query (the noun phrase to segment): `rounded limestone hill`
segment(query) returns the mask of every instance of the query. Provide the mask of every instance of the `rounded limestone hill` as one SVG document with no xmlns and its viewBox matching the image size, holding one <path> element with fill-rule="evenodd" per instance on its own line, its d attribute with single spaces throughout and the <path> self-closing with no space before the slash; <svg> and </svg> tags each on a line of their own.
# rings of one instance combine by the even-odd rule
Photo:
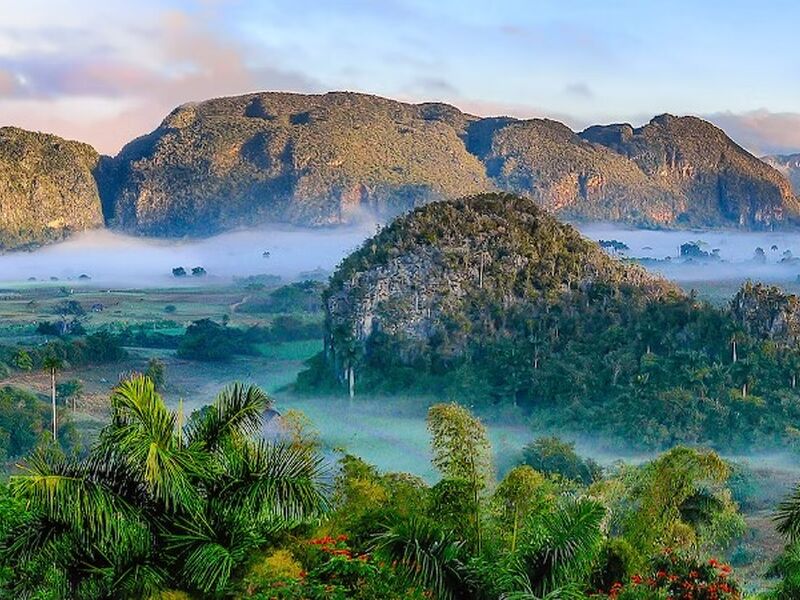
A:
<svg viewBox="0 0 800 600">
<path fill-rule="evenodd" d="M 445 104 L 408 104 L 364 94 L 334 92 L 321 95 L 259 93 L 184 105 L 173 111 L 155 131 L 128 144 L 115 159 L 116 175 L 112 189 L 113 223 L 120 228 L 153 235 L 204 235 L 239 226 L 249 226 L 270 222 L 284 222 L 307 226 L 340 224 L 359 219 L 365 212 L 392 216 L 428 201 L 484 191 L 493 188 L 479 159 L 468 152 L 462 140 L 470 117 Z"/>
<path fill-rule="evenodd" d="M 485 341 L 553 335 L 544 330 L 565 311 L 577 314 L 590 305 L 644 305 L 652 299 L 681 294 L 676 287 L 637 266 L 615 260 L 569 225 L 559 222 L 530 199 L 506 194 L 490 193 L 456 200 L 433 203 L 397 219 L 341 263 L 325 294 L 327 317 L 326 356 L 338 377 L 349 377 L 349 367 L 362 368 L 418 364 L 422 370 L 440 369 Z"/>
<path fill-rule="evenodd" d="M 94 174 L 98 167 L 101 156 L 87 144 L 66 140 L 53 135 L 27 131 L 12 127 L 0 128 L 0 250 L 28 247 L 64 238 L 68 233 L 103 226 L 103 217 L 100 198 Z"/>
</svg>

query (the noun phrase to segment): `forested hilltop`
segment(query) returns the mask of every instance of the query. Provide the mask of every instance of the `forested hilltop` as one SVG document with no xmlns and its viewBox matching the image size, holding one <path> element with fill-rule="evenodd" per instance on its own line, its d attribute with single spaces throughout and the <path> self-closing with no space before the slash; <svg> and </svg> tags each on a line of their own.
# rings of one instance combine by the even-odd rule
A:
<svg viewBox="0 0 800 600">
<path fill-rule="evenodd" d="M 565 219 L 610 221 L 645 227 L 725 227 L 767 229 L 794 224 L 800 212 L 800 205 L 785 176 L 738 146 L 721 130 L 698 118 L 661 115 L 639 129 L 628 125 L 596 126 L 578 134 L 559 122 L 545 119 L 479 118 L 442 103 L 410 104 L 370 95 L 342 92 L 313 95 L 264 92 L 182 105 L 173 110 L 154 131 L 127 144 L 116 157 L 100 157 L 88 146 L 11 128 L 0 135 L 0 154 L 8 180 L 0 190 L 0 247 L 11 248 L 44 241 L 101 223 L 99 190 L 106 224 L 132 233 L 167 237 L 208 235 L 233 228 L 279 222 L 308 227 L 352 222 L 368 214 L 387 219 L 429 202 L 489 191 L 507 191 L 531 197 L 538 205 Z"/>
<path fill-rule="evenodd" d="M 800 357 L 798 351 L 798 299 L 762 285 L 745 285 L 728 309 L 720 310 L 683 293 L 669 283 L 606 255 L 601 249 L 524 198 L 499 194 L 491 194 L 432 204 L 396 220 L 344 261 L 332 278 L 326 296 L 326 350 L 299 379 L 300 387 L 320 388 L 335 380 L 341 389 L 426 392 L 442 397 L 499 406 L 511 403 L 537 415 L 538 422 L 574 432 L 590 429 L 641 447 L 668 447 L 676 443 L 710 444 L 722 448 L 795 444 L 800 432 L 800 395 L 796 386 Z"/>
</svg>

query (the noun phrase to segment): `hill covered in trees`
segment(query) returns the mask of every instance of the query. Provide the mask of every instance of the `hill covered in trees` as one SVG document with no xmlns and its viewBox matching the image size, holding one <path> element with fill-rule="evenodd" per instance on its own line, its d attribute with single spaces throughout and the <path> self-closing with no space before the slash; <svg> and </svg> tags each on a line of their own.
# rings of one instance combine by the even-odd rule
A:
<svg viewBox="0 0 800 600">
<path fill-rule="evenodd" d="M 65 140 L 52 135 L 31 132 L 11 127 L 0 128 L 0 250 L 11 249 L 61 239 L 73 232 L 103 226 L 103 217 L 95 174 L 100 162 L 100 155 L 87 144 Z"/>
<path fill-rule="evenodd" d="M 699 301 L 633 265 L 619 262 L 523 197 L 492 194 L 429 205 L 395 221 L 342 263 L 325 295 L 327 316 L 325 352 L 299 380 L 300 387 L 325 385 L 326 374 L 333 375 L 341 387 L 358 390 L 415 391 L 493 405 L 514 404 L 538 416 L 544 423 L 569 430 L 585 431 L 587 427 L 642 447 L 665 447 L 678 443 L 708 443 L 720 447 L 744 447 L 754 443 L 796 443 L 800 420 L 796 374 L 800 366 L 796 344 L 797 300 L 772 288 L 745 286 L 729 310 L 720 310 Z"/>
</svg>

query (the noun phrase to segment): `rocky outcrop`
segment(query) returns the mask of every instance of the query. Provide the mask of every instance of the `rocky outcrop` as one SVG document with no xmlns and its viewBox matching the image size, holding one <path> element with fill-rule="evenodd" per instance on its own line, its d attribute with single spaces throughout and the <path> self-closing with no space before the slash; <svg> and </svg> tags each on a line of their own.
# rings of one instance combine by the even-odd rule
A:
<svg viewBox="0 0 800 600">
<path fill-rule="evenodd" d="M 777 171 L 736 144 L 720 129 L 698 118 L 660 115 L 643 127 L 635 129 L 628 124 L 591 127 L 580 134 L 583 139 L 606 147 L 634 162 L 649 179 L 672 193 L 677 200 L 671 220 L 675 223 L 700 226 L 732 226 L 754 229 L 768 229 L 796 219 L 800 213 L 800 204 L 787 180 Z"/>
<path fill-rule="evenodd" d="M 310 226 L 336 224 L 355 220 L 367 212 L 390 217 L 429 202 L 493 190 L 504 190 L 532 197 L 540 206 L 568 219 L 601 220 L 648 226 L 682 227 L 687 226 L 770 228 L 792 221 L 800 209 L 784 177 L 733 143 L 722 131 L 699 119 L 661 116 L 639 130 L 627 125 L 598 126 L 577 134 L 559 122 L 537 119 L 477 118 L 444 104 L 409 104 L 362 94 L 336 92 L 320 95 L 265 93 L 211 100 L 176 108 L 154 132 L 127 145 L 114 162 L 114 174 L 104 192 L 110 222 L 121 229 L 154 235 L 201 235 L 239 226 L 278 221 Z"/>
<path fill-rule="evenodd" d="M 783 174 L 790 182 L 794 190 L 795 194 L 800 194 L 800 153 L 795 154 L 766 156 L 762 160 Z"/>
<path fill-rule="evenodd" d="M 433 200 L 486 190 L 492 187 L 479 160 L 468 152 L 460 137 L 469 118 L 450 106 L 434 104 L 411 105 L 362 94 L 332 93 L 319 96 L 267 93 L 213 100 L 177 108 L 152 134 L 128 144 L 116 159 L 112 222 L 119 228 L 155 235 L 206 234 L 232 227 L 278 221 L 308 226 L 337 224 L 352 221 L 369 212 L 390 216 Z"/>
<path fill-rule="evenodd" d="M 409 104 L 363 94 L 336 92 L 320 95 L 264 93 L 217 99 L 177 107 L 154 132 L 130 142 L 115 158 L 101 158 L 90 146 L 11 128 L 0 130 L 0 248 L 12 248 L 49 241 L 101 223 L 100 204 L 107 224 L 132 233 L 167 237 L 208 235 L 230 229 L 278 222 L 306 226 L 322 226 L 353 222 L 367 215 L 388 219 L 430 202 L 490 191 L 506 191 L 526 196 L 555 215 L 570 220 L 598 220 L 650 227 L 729 227 L 767 229 L 797 223 L 800 205 L 784 175 L 735 145 L 721 130 L 697 118 L 662 115 L 639 129 L 628 125 L 596 126 L 578 134 L 556 121 L 542 119 L 520 120 L 507 117 L 479 118 L 440 103 Z M 784 174 L 796 177 L 797 159 L 776 156 L 772 162 Z"/>
<path fill-rule="evenodd" d="M 748 282 L 740 290 L 731 301 L 730 310 L 735 321 L 746 333 L 760 339 L 784 343 L 796 347 L 800 337 L 800 298 L 793 294 L 787 294 L 778 287 Z"/>
<path fill-rule="evenodd" d="M 488 194 L 464 199 L 432 204 L 399 218 L 344 261 L 331 280 L 325 299 L 327 318 L 326 353 L 337 374 L 344 378 L 353 365 L 369 360 L 369 348 L 388 339 L 393 345 L 394 359 L 409 364 L 425 358 L 434 348 L 439 361 L 462 354 L 469 338 L 498 333 L 504 328 L 503 321 L 519 310 L 527 311 L 533 320 L 539 307 L 543 310 L 567 295 L 575 302 L 601 287 L 632 291 L 637 298 L 655 298 L 680 293 L 673 286 L 638 267 L 616 261 L 568 225 L 562 224 L 536 206 L 531 199 L 502 194 Z M 521 335 L 517 328 L 511 328 L 508 335 Z"/>
<path fill-rule="evenodd" d="M 103 217 L 95 176 L 100 160 L 98 153 L 88 145 L 63 139 L 56 136 L 9 127 L 0 128 L 0 250 L 23 248 L 64 238 L 72 232 L 103 226 Z"/>
</svg>

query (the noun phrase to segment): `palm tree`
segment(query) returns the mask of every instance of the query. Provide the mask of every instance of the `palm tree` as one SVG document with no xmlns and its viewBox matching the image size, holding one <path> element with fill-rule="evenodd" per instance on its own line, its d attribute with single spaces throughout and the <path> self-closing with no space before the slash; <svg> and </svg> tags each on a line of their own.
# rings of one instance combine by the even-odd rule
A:
<svg viewBox="0 0 800 600">
<path fill-rule="evenodd" d="M 168 586 L 207 595 L 222 594 L 228 589 L 232 572 L 257 548 L 276 536 L 320 514 L 328 505 L 321 482 L 322 462 L 319 454 L 285 444 L 269 444 L 255 437 L 262 425 L 262 415 L 272 402 L 259 388 L 234 385 L 222 391 L 212 405 L 194 414 L 181 431 L 177 412 L 168 409 L 148 378 L 137 374 L 117 385 L 111 398 L 112 419 L 85 460 L 78 461 L 45 453 L 36 454 L 24 464 L 25 473 L 11 478 L 11 492 L 30 508 L 30 515 L 8 541 L 9 554 L 19 563 L 51 565 L 68 597 L 116 598 L 141 597 Z M 41 582 L 23 578 L 18 582 L 19 594 L 31 594 Z"/>
<path fill-rule="evenodd" d="M 770 575 L 784 578 L 768 596 L 776 600 L 789 600 L 797 597 L 800 592 L 800 484 L 791 496 L 786 499 L 781 503 L 775 516 L 778 532 L 788 541 L 787 546 L 772 566 Z"/>
<path fill-rule="evenodd" d="M 435 597 L 446 600 L 457 600 L 461 598 L 511 598 L 522 600 L 584 598 L 582 585 L 600 551 L 603 538 L 602 525 L 606 510 L 600 503 L 589 500 L 570 500 L 552 509 L 529 516 L 520 534 L 520 543 L 515 551 L 500 554 L 482 553 L 468 559 L 464 542 L 456 538 L 438 522 L 417 517 L 395 523 L 377 538 L 376 551 L 402 568 L 411 582 L 432 591 Z"/>
<path fill-rule="evenodd" d="M 57 433 L 58 429 L 57 418 L 56 391 L 56 378 L 57 372 L 63 369 L 64 365 L 63 359 L 53 354 L 49 354 L 44 358 L 43 365 L 44 370 L 49 373 L 50 377 L 51 398 L 52 410 L 52 432 L 54 441 L 57 441 Z"/>
</svg>

